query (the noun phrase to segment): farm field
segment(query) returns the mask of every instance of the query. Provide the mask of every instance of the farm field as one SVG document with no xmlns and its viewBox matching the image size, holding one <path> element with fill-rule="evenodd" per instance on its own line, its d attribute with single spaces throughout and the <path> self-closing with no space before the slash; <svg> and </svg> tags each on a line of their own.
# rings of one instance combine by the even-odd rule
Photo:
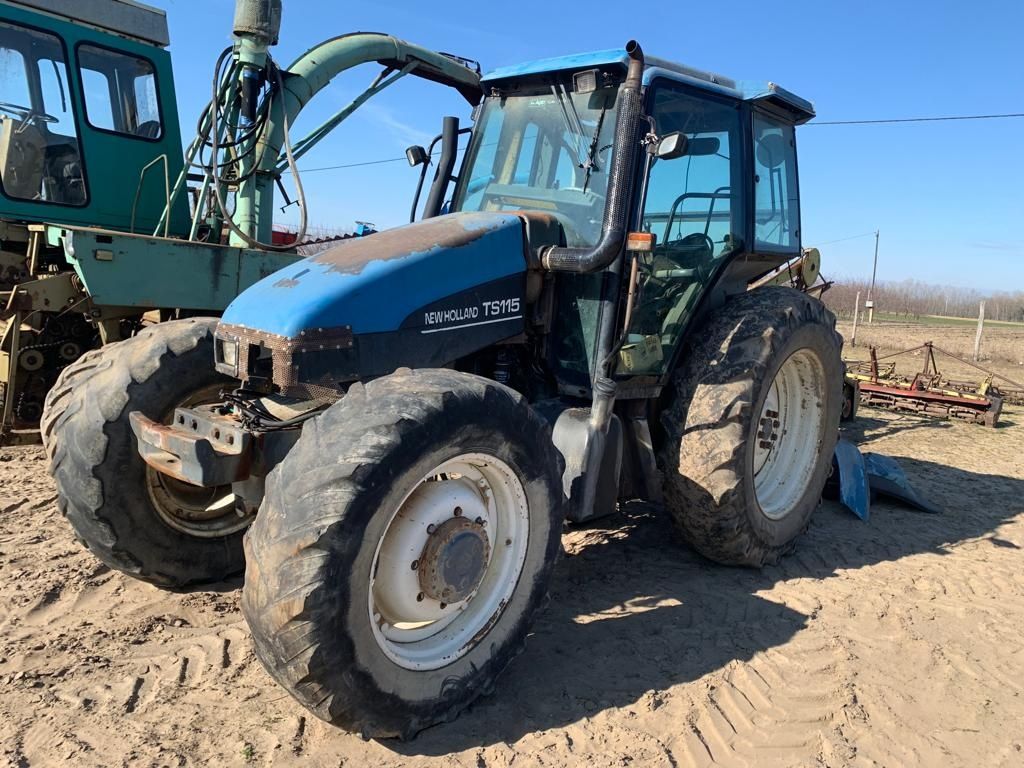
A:
<svg viewBox="0 0 1024 768">
<path fill-rule="evenodd" d="M 966 324 L 950 324 L 923 322 L 882 321 L 877 318 L 874 324 L 859 323 L 857 331 L 855 348 L 850 345 L 853 327 L 852 320 L 841 320 L 837 326 L 847 343 L 844 349 L 844 358 L 848 360 L 867 360 L 869 356 L 868 346 L 876 346 L 880 357 L 921 345 L 931 340 L 937 347 L 969 361 L 973 355 L 976 333 L 976 320 Z M 981 365 L 1024 385 L 1024 325 L 1006 324 L 990 324 L 986 322 L 981 349 Z M 958 378 L 981 380 L 986 375 L 971 366 L 942 355 L 937 355 L 937 361 L 942 371 Z M 910 374 L 920 370 L 923 363 L 922 352 L 895 358 L 899 373 Z"/>
<path fill-rule="evenodd" d="M 1017 766 L 1024 760 L 1024 597 L 1024 409 L 1008 408 L 998 430 L 865 410 L 850 435 L 868 449 L 898 457 L 916 486 L 945 510 L 935 517 L 879 502 L 867 524 L 826 501 L 793 555 L 762 572 L 713 566 L 679 543 L 664 513 L 645 505 L 627 505 L 618 515 L 562 537 L 566 554 L 555 572 L 550 606 L 495 690 L 453 723 L 429 730 L 410 743 L 366 742 L 313 719 L 269 678 L 255 658 L 239 606 L 240 581 L 203 591 L 166 593 L 106 569 L 78 544 L 59 514 L 41 448 L 0 450 L 0 742 L 3 766 L 466 766 L 792 766 L 796 765 Z"/>
</svg>

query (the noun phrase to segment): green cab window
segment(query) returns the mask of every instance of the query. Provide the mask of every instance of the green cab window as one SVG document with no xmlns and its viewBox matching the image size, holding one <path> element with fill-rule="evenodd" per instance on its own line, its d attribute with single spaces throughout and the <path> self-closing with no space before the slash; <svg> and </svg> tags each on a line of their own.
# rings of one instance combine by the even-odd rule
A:
<svg viewBox="0 0 1024 768">
<path fill-rule="evenodd" d="M 742 171 L 742 127 L 737 106 L 670 86 L 659 86 L 652 97 L 656 133 L 662 138 L 676 132 L 685 136 L 685 152 L 670 159 L 654 159 L 648 179 L 641 224 L 643 229 L 656 235 L 654 252 L 638 256 L 639 300 L 631 318 L 628 338 L 621 351 L 618 371 L 630 374 L 661 374 L 672 359 L 673 351 L 702 293 L 723 259 L 742 247 L 744 225 Z"/>
<path fill-rule="evenodd" d="M 754 224 L 755 250 L 766 251 L 797 251 L 799 247 L 799 206 L 794 128 L 775 121 L 765 116 L 755 114 L 753 121 L 755 176 L 755 201 Z"/>
<path fill-rule="evenodd" d="M 6 197 L 22 200 L 78 206 L 87 204 L 87 194 L 63 44 L 55 35 L 0 21 L 0 184 Z"/>
<path fill-rule="evenodd" d="M 159 110 L 156 77 L 153 65 L 145 59 L 83 43 L 77 50 L 83 86 L 87 121 L 95 128 L 151 140 L 160 139 L 163 129 Z"/>
</svg>

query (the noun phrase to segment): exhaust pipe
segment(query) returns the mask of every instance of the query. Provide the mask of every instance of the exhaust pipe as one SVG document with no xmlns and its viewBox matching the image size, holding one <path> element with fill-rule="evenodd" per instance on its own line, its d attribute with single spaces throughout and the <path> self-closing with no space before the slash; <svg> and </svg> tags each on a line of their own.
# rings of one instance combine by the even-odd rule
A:
<svg viewBox="0 0 1024 768">
<path fill-rule="evenodd" d="M 638 147 L 635 143 L 638 134 L 641 114 L 641 89 L 644 66 L 644 54 L 639 44 L 631 39 L 625 49 L 630 59 L 626 78 L 619 90 L 620 107 L 615 139 L 615 153 L 608 180 L 608 191 L 601 239 L 593 249 L 550 247 L 541 254 L 541 262 L 547 270 L 580 273 L 589 273 L 608 268 L 603 284 L 592 379 L 592 404 L 582 451 L 582 483 L 577 502 L 582 517 L 588 517 L 595 504 L 599 478 L 608 444 L 608 433 L 614 406 L 617 388 L 612 376 L 612 350 L 615 332 L 616 306 L 620 282 L 621 258 L 625 243 L 627 223 Z"/>
<path fill-rule="evenodd" d="M 625 48 L 629 61 L 626 78 L 619 90 L 620 107 L 614 145 L 616 150 L 608 180 L 608 190 L 601 238 L 593 249 L 550 247 L 541 252 L 541 263 L 547 270 L 580 273 L 594 272 L 610 265 L 622 251 L 626 235 L 626 219 L 631 198 L 632 182 L 637 151 L 634 143 L 638 130 L 641 107 L 641 88 L 644 65 L 644 55 L 639 43 L 630 39 Z"/>
</svg>

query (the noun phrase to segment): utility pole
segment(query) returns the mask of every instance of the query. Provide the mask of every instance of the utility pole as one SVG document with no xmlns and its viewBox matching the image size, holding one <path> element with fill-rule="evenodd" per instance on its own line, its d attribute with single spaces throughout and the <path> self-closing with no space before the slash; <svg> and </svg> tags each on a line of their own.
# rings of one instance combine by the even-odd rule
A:
<svg viewBox="0 0 1024 768">
<path fill-rule="evenodd" d="M 879 239 L 880 230 L 876 230 L 875 235 L 875 246 L 873 267 L 871 283 L 869 289 L 866 304 L 868 311 L 868 323 L 873 325 L 874 303 L 873 298 L 874 294 L 877 270 Z"/>
<path fill-rule="evenodd" d="M 980 358 L 980 351 L 984 328 L 985 312 L 985 301 L 981 301 L 979 308 L 979 316 L 977 328 L 973 359 L 977 362 Z"/>
<path fill-rule="evenodd" d="M 853 326 L 851 342 L 851 347 L 856 347 L 856 339 L 858 323 L 860 298 L 860 293 L 859 290 L 856 294 L 853 321 Z"/>
</svg>

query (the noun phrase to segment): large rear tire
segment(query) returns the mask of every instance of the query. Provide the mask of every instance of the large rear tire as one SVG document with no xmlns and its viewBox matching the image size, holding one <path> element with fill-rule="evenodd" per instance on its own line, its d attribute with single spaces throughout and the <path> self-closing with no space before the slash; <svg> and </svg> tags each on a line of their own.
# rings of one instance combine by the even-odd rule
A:
<svg viewBox="0 0 1024 768">
<path fill-rule="evenodd" d="M 807 527 L 826 481 L 838 433 L 843 381 L 840 337 L 835 330 L 835 318 L 821 302 L 790 288 L 766 287 L 734 298 L 713 314 L 697 332 L 672 380 L 669 403 L 660 418 L 664 438 L 659 452 L 666 502 L 684 538 L 706 557 L 725 564 L 757 566 L 772 563 L 792 549 L 794 541 Z"/>
<path fill-rule="evenodd" d="M 544 601 L 558 550 L 564 510 L 560 478 L 562 462 L 552 443 L 549 428 L 517 393 L 492 381 L 448 370 L 403 371 L 350 389 L 342 400 L 304 427 L 298 443 L 268 478 L 266 498 L 246 539 L 247 568 L 242 607 L 253 634 L 256 653 L 271 675 L 317 717 L 368 737 L 410 737 L 425 727 L 451 719 L 486 690 L 522 647 L 532 620 Z"/>
<path fill-rule="evenodd" d="M 139 455 L 128 418 L 131 411 L 140 411 L 152 419 L 168 423 L 175 408 L 215 401 L 219 390 L 230 386 L 233 380 L 216 372 L 213 365 L 213 333 L 217 319 L 199 318 L 156 324 L 132 338 L 94 350 L 64 370 L 47 396 L 40 428 L 58 491 L 58 505 L 85 546 L 105 564 L 142 580 L 170 588 L 221 580 L 244 570 L 242 538 L 250 519 L 237 516 L 230 488 L 203 489 L 173 480 L 148 467 Z"/>
</svg>

